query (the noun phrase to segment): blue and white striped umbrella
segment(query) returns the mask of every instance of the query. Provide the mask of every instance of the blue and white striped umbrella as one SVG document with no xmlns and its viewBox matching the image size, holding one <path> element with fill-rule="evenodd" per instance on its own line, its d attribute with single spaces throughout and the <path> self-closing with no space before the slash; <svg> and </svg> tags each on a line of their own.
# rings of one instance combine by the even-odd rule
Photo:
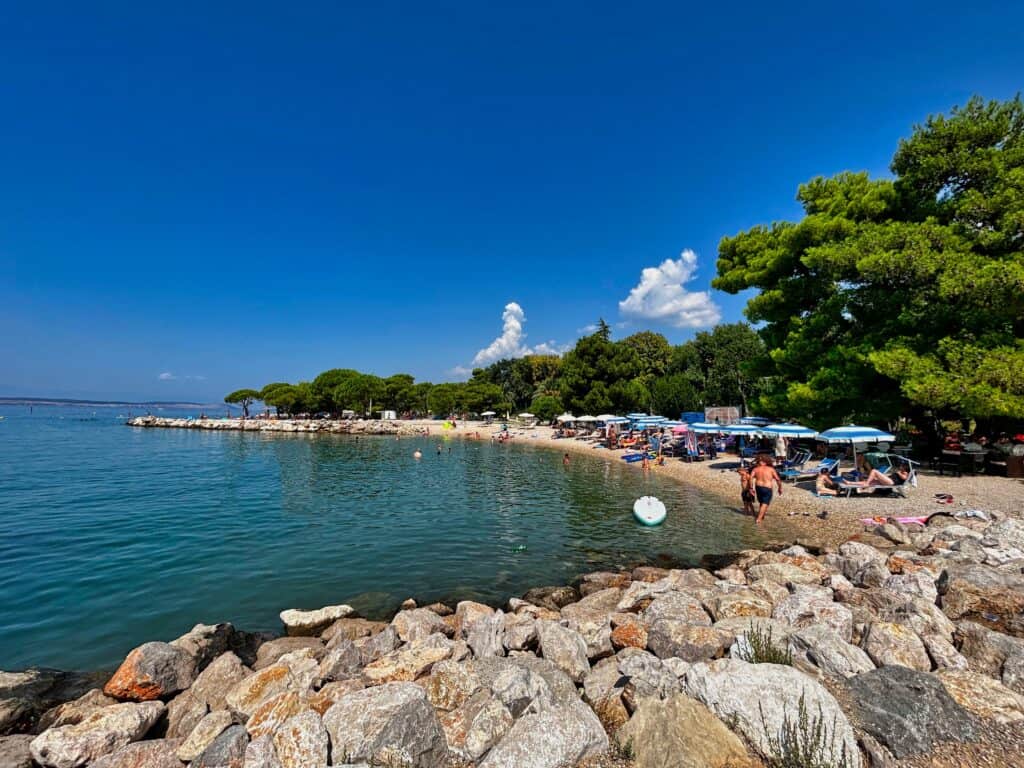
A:
<svg viewBox="0 0 1024 768">
<path fill-rule="evenodd" d="M 724 430 L 723 426 L 715 423 L 700 422 L 688 425 L 690 431 L 697 433 L 718 433 Z"/>
<path fill-rule="evenodd" d="M 762 432 L 762 428 L 753 425 L 745 424 L 733 424 L 721 428 L 721 431 L 728 435 L 747 436 L 751 436 L 756 435 Z"/>
<path fill-rule="evenodd" d="M 874 428 L 854 425 L 848 425 L 830 429 L 820 433 L 816 438 L 829 443 L 866 443 L 895 440 L 894 435 Z"/>
<path fill-rule="evenodd" d="M 600 415 L 596 418 L 601 422 L 608 424 L 617 424 L 626 423 L 630 420 L 625 417 L 610 415 Z"/>
<path fill-rule="evenodd" d="M 820 434 L 815 430 L 798 424 L 779 423 L 765 426 L 760 429 L 763 433 L 771 435 L 781 435 L 788 438 L 814 438 Z"/>
</svg>

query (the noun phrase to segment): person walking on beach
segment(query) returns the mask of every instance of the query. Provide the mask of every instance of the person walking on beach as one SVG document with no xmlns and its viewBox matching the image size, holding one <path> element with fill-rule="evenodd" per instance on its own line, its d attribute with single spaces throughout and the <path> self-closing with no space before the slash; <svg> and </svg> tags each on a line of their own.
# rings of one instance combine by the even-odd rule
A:
<svg viewBox="0 0 1024 768">
<path fill-rule="evenodd" d="M 754 490 L 759 506 L 758 515 L 755 522 L 759 524 L 763 521 L 771 502 L 773 493 L 772 489 L 773 483 L 777 485 L 780 498 L 783 490 L 781 478 L 773 465 L 771 457 L 767 456 L 761 456 L 751 474 L 754 481 Z"/>
<path fill-rule="evenodd" d="M 755 516 L 754 501 L 755 497 L 753 487 L 752 477 L 749 469 L 742 465 L 738 471 L 741 484 L 741 498 L 743 505 L 744 514 Z"/>
</svg>

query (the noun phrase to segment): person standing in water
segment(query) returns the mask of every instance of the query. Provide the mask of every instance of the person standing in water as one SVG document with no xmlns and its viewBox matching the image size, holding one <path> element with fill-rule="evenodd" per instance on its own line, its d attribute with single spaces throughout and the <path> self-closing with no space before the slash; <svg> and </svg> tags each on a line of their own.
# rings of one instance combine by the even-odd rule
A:
<svg viewBox="0 0 1024 768">
<path fill-rule="evenodd" d="M 569 453 L 565 453 L 563 457 L 563 466 L 568 467 L 570 464 L 570 457 Z"/>
<path fill-rule="evenodd" d="M 761 456 L 752 473 L 752 478 L 754 482 L 754 489 L 759 508 L 756 523 L 762 523 L 772 499 L 773 492 L 772 487 L 774 482 L 777 487 L 780 498 L 783 490 L 781 478 L 773 465 L 771 457 L 767 456 Z"/>
<path fill-rule="evenodd" d="M 742 466 L 738 471 L 741 484 L 741 498 L 743 505 L 743 512 L 751 516 L 755 516 L 754 502 L 755 498 L 753 487 L 753 483 L 750 471 L 747 467 Z"/>
</svg>

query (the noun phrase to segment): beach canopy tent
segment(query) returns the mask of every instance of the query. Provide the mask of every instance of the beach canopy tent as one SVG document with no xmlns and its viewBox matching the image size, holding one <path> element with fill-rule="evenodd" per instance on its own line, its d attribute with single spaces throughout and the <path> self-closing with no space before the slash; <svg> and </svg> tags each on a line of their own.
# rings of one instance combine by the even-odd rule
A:
<svg viewBox="0 0 1024 768">
<path fill-rule="evenodd" d="M 723 431 L 725 428 L 720 424 L 705 422 L 698 422 L 689 425 L 689 430 L 696 433 L 707 434 L 716 434 Z"/>
<path fill-rule="evenodd" d="M 857 443 L 865 444 L 883 442 L 891 442 L 895 440 L 894 435 L 871 427 L 861 427 L 854 424 L 830 429 L 818 434 L 817 439 L 830 444 L 850 444 L 853 451 L 854 468 L 856 469 L 857 451 Z"/>
<path fill-rule="evenodd" d="M 817 431 L 799 424 L 778 423 L 776 424 L 770 424 L 761 428 L 761 432 L 766 434 L 775 436 L 780 435 L 787 438 L 813 438 L 818 437 L 819 433 Z"/>
</svg>

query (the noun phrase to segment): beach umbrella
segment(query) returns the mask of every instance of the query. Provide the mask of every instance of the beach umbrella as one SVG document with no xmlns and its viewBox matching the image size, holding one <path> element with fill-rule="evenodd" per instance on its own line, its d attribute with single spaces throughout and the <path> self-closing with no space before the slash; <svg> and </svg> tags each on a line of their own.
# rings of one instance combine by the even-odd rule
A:
<svg viewBox="0 0 1024 768">
<path fill-rule="evenodd" d="M 608 424 L 616 424 L 627 423 L 630 419 L 624 417 L 606 414 L 604 415 L 599 415 L 597 418 L 598 421 Z"/>
<path fill-rule="evenodd" d="M 738 423 L 743 424 L 747 424 L 757 426 L 766 426 L 772 423 L 772 420 L 764 417 L 749 416 L 747 417 L 743 417 L 738 420 Z"/>
<path fill-rule="evenodd" d="M 773 435 L 781 435 L 787 438 L 812 438 L 817 437 L 819 433 L 817 431 L 799 424 L 779 423 L 777 424 L 770 424 L 762 427 L 760 431 L 766 434 Z"/>
<path fill-rule="evenodd" d="M 527 419 L 534 418 L 536 417 L 531 413 L 525 412 L 518 414 L 519 418 Z"/>
<path fill-rule="evenodd" d="M 745 424 L 733 424 L 719 428 L 723 433 L 731 435 L 742 436 L 753 436 L 759 434 L 762 430 L 761 428 L 753 425 Z"/>
<path fill-rule="evenodd" d="M 847 425 L 830 429 L 820 433 L 816 439 L 829 443 L 850 444 L 853 452 L 854 469 L 856 469 L 857 452 L 856 443 L 870 443 L 895 440 L 894 435 L 874 428 L 854 425 Z"/>
<path fill-rule="evenodd" d="M 595 416 L 585 415 L 575 419 L 575 421 L 580 422 L 594 422 L 598 420 Z"/>
<path fill-rule="evenodd" d="M 482 416 L 493 416 L 497 414 L 493 411 L 486 411 L 479 414 Z"/>
<path fill-rule="evenodd" d="M 672 427 L 673 434 L 683 434 L 689 432 L 689 427 L 685 424 L 680 424 Z"/>
<path fill-rule="evenodd" d="M 718 424 L 705 422 L 697 422 L 699 423 L 690 424 L 688 429 L 696 433 L 717 433 L 723 431 L 724 427 Z"/>
<path fill-rule="evenodd" d="M 562 422 L 569 422 L 574 421 L 576 417 L 569 413 L 565 413 L 557 417 L 557 421 Z"/>
</svg>

